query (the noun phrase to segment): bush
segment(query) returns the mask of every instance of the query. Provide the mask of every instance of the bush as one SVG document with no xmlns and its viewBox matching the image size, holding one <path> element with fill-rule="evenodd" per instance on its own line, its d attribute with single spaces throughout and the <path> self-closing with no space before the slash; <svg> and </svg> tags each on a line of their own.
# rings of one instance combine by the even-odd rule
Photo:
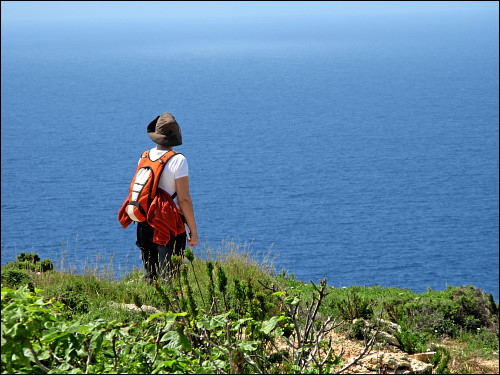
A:
<svg viewBox="0 0 500 375">
<path fill-rule="evenodd" d="M 48 271 L 53 270 L 53 263 L 48 259 L 44 259 L 41 263 L 38 254 L 32 253 L 21 253 L 17 257 L 17 261 L 15 261 L 8 263 L 1 268 L 9 269 L 26 270 L 36 272 L 44 272 Z"/>
<path fill-rule="evenodd" d="M 38 254 L 34 253 L 23 253 L 25 252 L 21 253 L 17 256 L 17 260 L 20 262 L 24 262 L 35 263 L 40 261 Z"/>
<path fill-rule="evenodd" d="M 53 270 L 54 267 L 52 262 L 48 259 L 45 259 L 39 263 L 40 270 L 41 272 L 45 272 L 48 271 Z"/>
<path fill-rule="evenodd" d="M 17 288 L 23 286 L 28 286 L 31 291 L 34 287 L 33 283 L 30 277 L 26 271 L 12 269 L 2 270 L 1 278 L 2 284 L 13 288 Z"/>
<path fill-rule="evenodd" d="M 362 319 L 355 319 L 352 324 L 350 324 L 348 333 L 349 337 L 350 337 L 357 340 L 362 340 L 366 338 L 368 331 L 366 322 Z"/>
<path fill-rule="evenodd" d="M 424 294 L 420 297 L 386 301 L 384 305 L 386 311 L 391 320 L 396 322 L 404 317 L 408 326 L 417 331 L 437 335 L 445 335 L 451 337 L 455 337 L 463 331 L 474 331 L 480 328 L 487 328 L 496 323 L 496 306 L 491 296 L 472 286 L 451 288 L 442 293 Z"/>
<path fill-rule="evenodd" d="M 400 344 L 400 348 L 404 351 L 410 354 L 427 351 L 426 346 L 430 339 L 430 335 L 422 332 L 417 331 L 408 326 L 401 321 L 400 320 L 401 331 L 397 332 L 394 334 Z"/>
<path fill-rule="evenodd" d="M 497 315 L 496 306 L 491 296 L 478 289 L 470 285 L 468 287 L 457 287 L 452 296 L 452 299 L 455 305 L 454 318 L 455 323 L 467 330 L 472 331 L 484 327 L 488 327 L 491 323 L 493 317 Z"/>
<path fill-rule="evenodd" d="M 84 314 L 88 313 L 90 304 L 88 295 L 99 293 L 100 288 L 98 282 L 95 280 L 80 277 L 69 281 L 68 283 L 62 285 L 60 290 L 56 291 L 55 298 L 63 303 L 70 310 L 71 314 Z"/>
<path fill-rule="evenodd" d="M 433 374 L 449 374 L 450 372 L 448 365 L 449 360 L 450 356 L 450 352 L 444 347 L 432 345 L 430 349 L 435 352 L 434 356 L 429 360 L 433 366 Z"/>
<path fill-rule="evenodd" d="M 47 297 L 52 298 L 61 302 L 66 306 L 68 314 L 72 315 L 77 314 L 84 314 L 88 313 L 90 304 L 90 296 L 98 295 L 101 288 L 98 281 L 91 277 L 82 276 L 78 276 L 73 278 L 65 280 L 60 280 L 59 283 L 44 291 L 44 293 Z"/>
<path fill-rule="evenodd" d="M 348 293 L 346 299 L 333 303 L 339 313 L 342 319 L 346 320 L 351 322 L 357 319 L 369 319 L 373 316 L 373 312 L 372 301 L 362 297 L 359 292 L 359 287 L 353 287 Z"/>
</svg>

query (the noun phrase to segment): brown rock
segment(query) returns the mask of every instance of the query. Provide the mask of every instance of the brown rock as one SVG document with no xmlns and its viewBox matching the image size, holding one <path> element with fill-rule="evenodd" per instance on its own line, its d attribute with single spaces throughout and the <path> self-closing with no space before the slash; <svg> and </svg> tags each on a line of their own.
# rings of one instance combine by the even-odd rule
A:
<svg viewBox="0 0 500 375">
<path fill-rule="evenodd" d="M 435 352 L 427 352 L 425 353 L 418 353 L 411 355 L 411 359 L 412 357 L 413 359 L 427 363 L 430 363 L 431 358 L 437 353 Z"/>
<path fill-rule="evenodd" d="M 387 370 L 391 370 L 395 373 L 402 374 L 406 373 L 419 374 L 431 373 L 432 369 L 432 365 L 412 358 L 406 353 L 376 353 L 366 357 L 361 360 L 362 365 L 371 371 L 384 372 Z"/>
</svg>

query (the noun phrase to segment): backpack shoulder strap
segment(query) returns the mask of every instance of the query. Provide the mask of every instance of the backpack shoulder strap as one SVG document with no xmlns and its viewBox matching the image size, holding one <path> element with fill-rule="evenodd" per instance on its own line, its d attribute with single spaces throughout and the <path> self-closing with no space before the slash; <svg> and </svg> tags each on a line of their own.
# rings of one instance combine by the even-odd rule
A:
<svg viewBox="0 0 500 375">
<path fill-rule="evenodd" d="M 163 164 L 161 168 L 162 169 L 163 169 L 169 160 L 174 156 L 181 153 L 177 152 L 171 150 L 163 155 L 159 160 Z M 172 200 L 173 199 L 177 196 L 177 192 L 173 192 L 175 193 L 171 195 Z"/>
<path fill-rule="evenodd" d="M 165 166 L 170 159 L 178 153 L 174 151 L 168 151 L 158 159 L 154 162 L 149 159 L 149 151 L 146 155 L 147 159 L 145 161 L 146 165 L 153 169 L 154 173 L 153 172 L 154 180 L 152 191 L 152 196 L 155 196 L 157 188 L 160 178 L 160 176 Z M 172 198 L 175 198 L 176 194 L 175 192 Z"/>
<path fill-rule="evenodd" d="M 137 171 L 142 167 L 148 164 L 149 160 L 150 162 L 149 156 L 150 150 L 147 150 L 142 153 L 138 163 L 137 170 Z"/>
<path fill-rule="evenodd" d="M 180 153 L 171 150 L 171 151 L 166 152 L 160 159 L 157 160 L 161 163 L 162 163 L 166 164 L 171 158 Z"/>
</svg>

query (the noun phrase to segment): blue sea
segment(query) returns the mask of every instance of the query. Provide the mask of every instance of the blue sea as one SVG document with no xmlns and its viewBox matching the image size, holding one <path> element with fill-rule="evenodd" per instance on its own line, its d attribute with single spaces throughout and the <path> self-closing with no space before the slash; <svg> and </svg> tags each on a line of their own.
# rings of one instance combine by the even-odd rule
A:
<svg viewBox="0 0 500 375">
<path fill-rule="evenodd" d="M 162 112 L 172 112 L 182 127 L 184 144 L 175 149 L 187 157 L 190 170 L 190 186 L 200 237 L 195 255 L 236 243 L 257 258 L 272 257 L 277 271 L 283 269 L 305 282 L 325 279 L 334 287 L 378 285 L 411 289 L 417 293 L 470 283 L 499 299 L 499 93 L 498 2 L 476 2 L 467 6 L 437 4 L 434 9 L 337 13 L 281 17 L 249 17 L 198 20 L 172 19 L 168 22 L 148 22 L 141 19 L 49 22 L 43 19 L 25 23 L 2 18 L 1 73 L 1 265 L 13 260 L 21 252 L 33 252 L 79 271 L 90 265 L 109 266 L 120 276 L 143 265 L 135 241 L 135 226 L 123 230 L 116 219 L 141 152 L 154 146 L 146 134 L 146 125 Z"/>
</svg>

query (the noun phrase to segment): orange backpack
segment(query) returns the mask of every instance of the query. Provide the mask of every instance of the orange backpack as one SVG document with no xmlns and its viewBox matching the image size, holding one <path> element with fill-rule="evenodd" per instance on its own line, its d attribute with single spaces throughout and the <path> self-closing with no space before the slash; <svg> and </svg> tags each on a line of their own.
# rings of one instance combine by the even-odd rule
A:
<svg viewBox="0 0 500 375">
<path fill-rule="evenodd" d="M 166 152 L 162 157 L 153 162 L 149 157 L 149 149 L 142 154 L 134 177 L 131 182 L 128 196 L 126 200 L 126 204 L 125 211 L 132 221 L 141 222 L 146 221 L 149 206 L 155 197 L 159 181 L 162 171 L 166 164 L 178 152 L 170 151 Z M 176 196 L 175 192 L 172 199 Z"/>
</svg>

